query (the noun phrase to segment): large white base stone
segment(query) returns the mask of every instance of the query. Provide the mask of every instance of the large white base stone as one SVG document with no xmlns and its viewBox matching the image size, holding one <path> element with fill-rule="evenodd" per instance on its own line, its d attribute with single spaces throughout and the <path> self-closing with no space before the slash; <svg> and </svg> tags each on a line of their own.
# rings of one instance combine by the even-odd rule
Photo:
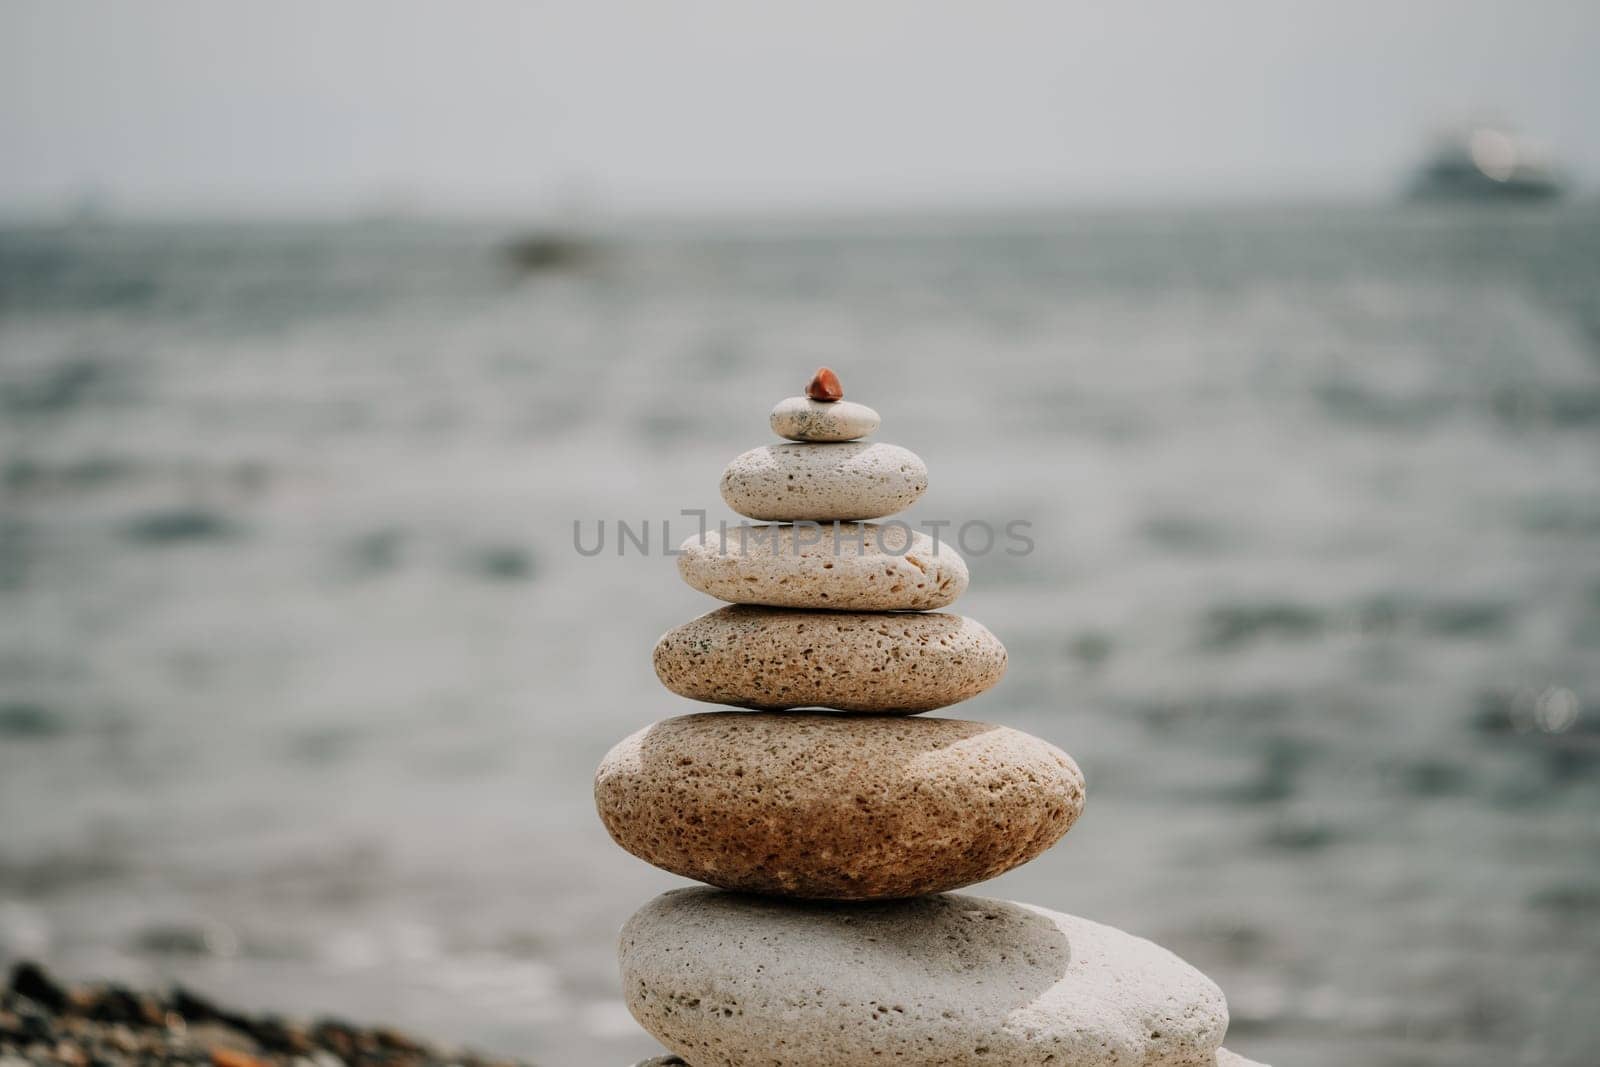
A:
<svg viewBox="0 0 1600 1067">
<path fill-rule="evenodd" d="M 814 904 L 697 888 L 666 893 L 633 915 L 622 931 L 620 950 L 624 997 L 643 1028 L 695 1067 L 963 1067 L 1218 1067 L 1217 1051 L 1227 1027 L 1227 1008 L 1219 988 L 1183 960 L 1148 941 L 1088 920 L 1016 903 L 952 894 L 879 904 Z"/>
</svg>

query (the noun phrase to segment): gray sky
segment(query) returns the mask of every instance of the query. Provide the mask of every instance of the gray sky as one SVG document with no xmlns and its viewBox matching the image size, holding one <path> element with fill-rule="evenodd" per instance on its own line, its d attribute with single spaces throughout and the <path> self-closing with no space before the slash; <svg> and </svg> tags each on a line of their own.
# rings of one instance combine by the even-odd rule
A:
<svg viewBox="0 0 1600 1067">
<path fill-rule="evenodd" d="M 1498 115 L 1545 139 L 1585 182 L 1600 176 L 1600 11 L 1596 0 L 1365 0 L 1145 3 L 877 2 L 873 0 L 440 3 L 200 0 L 97 3 L 0 1 L 0 212 L 47 211 L 95 188 L 128 213 L 338 213 L 380 206 L 477 213 L 538 213 L 573 201 L 614 212 L 752 211 L 1091 201 L 1382 194 L 1395 185 L 1435 125 L 1469 115 Z"/>
</svg>

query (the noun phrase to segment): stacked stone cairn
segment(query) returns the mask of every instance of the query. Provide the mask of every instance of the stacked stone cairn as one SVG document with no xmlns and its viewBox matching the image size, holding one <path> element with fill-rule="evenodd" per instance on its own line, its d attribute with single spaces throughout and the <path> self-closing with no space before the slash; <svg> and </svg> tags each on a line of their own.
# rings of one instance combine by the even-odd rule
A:
<svg viewBox="0 0 1600 1067">
<path fill-rule="evenodd" d="M 674 694 L 734 708 L 658 721 L 615 745 L 597 771 L 598 813 L 618 845 L 651 864 L 710 886 L 673 890 L 649 903 L 625 924 L 619 946 L 625 1003 L 647 1031 L 692 1067 L 849 1067 L 886 1064 L 1087 1067 L 1246 1067 L 1250 1063 L 1219 1048 L 1228 1021 L 1224 997 L 1212 982 L 1170 952 L 1116 929 L 1044 908 L 948 892 L 998 875 L 1038 856 L 1068 832 L 1084 806 L 1084 779 L 1072 758 L 1047 742 L 1001 725 L 917 715 L 973 697 L 998 683 L 1008 660 L 1000 640 L 974 620 L 941 612 L 966 590 L 969 569 L 955 550 L 902 522 L 875 524 L 915 503 L 928 485 L 925 463 L 904 447 L 861 440 L 880 424 L 872 408 L 846 401 L 836 375 L 824 367 L 802 396 L 783 401 L 771 412 L 772 429 L 792 442 L 753 448 L 727 465 L 720 490 L 731 509 L 768 525 L 722 525 L 685 541 L 677 564 L 687 584 L 730 604 L 667 632 L 653 650 L 656 672 Z"/>
</svg>

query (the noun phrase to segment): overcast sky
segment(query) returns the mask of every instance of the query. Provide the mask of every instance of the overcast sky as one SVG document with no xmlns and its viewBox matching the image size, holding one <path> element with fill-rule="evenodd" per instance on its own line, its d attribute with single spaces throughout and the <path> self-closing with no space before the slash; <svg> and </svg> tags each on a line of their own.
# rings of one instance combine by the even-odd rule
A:
<svg viewBox="0 0 1600 1067">
<path fill-rule="evenodd" d="M 0 212 L 48 211 L 95 189 L 126 213 L 338 213 L 386 206 L 450 212 L 531 214 L 579 201 L 602 212 L 703 212 L 1250 197 L 1381 195 L 1399 182 L 1435 125 L 1471 115 L 1498 115 L 1543 138 L 1586 183 L 1600 177 L 1600 1 L 1365 0 L 1135 3 L 832 0 L 610 3 L 602 0 L 421 3 L 302 0 L 72 3 L 0 1 Z"/>
</svg>

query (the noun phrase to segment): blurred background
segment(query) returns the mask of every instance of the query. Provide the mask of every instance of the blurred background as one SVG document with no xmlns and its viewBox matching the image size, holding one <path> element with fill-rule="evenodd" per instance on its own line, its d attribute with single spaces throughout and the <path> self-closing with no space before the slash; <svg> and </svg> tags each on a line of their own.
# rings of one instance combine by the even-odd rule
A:
<svg viewBox="0 0 1600 1067">
<path fill-rule="evenodd" d="M 826 362 L 931 469 L 931 490 L 908 518 L 1034 522 L 1035 553 L 976 557 L 961 611 L 987 623 L 1012 651 L 1006 683 L 954 712 L 1022 727 L 1072 751 L 1090 781 L 1086 816 L 1057 849 L 978 891 L 1087 915 L 1162 941 L 1221 982 L 1233 1012 L 1230 1046 L 1257 1059 L 1298 1065 L 1590 1065 L 1600 1033 L 1600 252 L 1600 8 L 1589 2 L 1045 4 L 34 3 L 3 2 L 0 16 L 0 961 L 36 957 L 71 977 L 186 983 L 249 1007 L 384 1020 L 548 1064 L 624 1062 L 653 1048 L 621 1006 L 614 961 L 615 930 L 648 897 L 679 882 L 614 848 L 591 809 L 591 771 L 610 744 L 653 719 L 693 709 L 658 686 L 648 659 L 657 635 L 714 604 L 680 583 L 669 558 L 575 553 L 572 525 L 726 512 L 715 485 L 728 458 L 770 439 L 765 413 Z"/>
</svg>

